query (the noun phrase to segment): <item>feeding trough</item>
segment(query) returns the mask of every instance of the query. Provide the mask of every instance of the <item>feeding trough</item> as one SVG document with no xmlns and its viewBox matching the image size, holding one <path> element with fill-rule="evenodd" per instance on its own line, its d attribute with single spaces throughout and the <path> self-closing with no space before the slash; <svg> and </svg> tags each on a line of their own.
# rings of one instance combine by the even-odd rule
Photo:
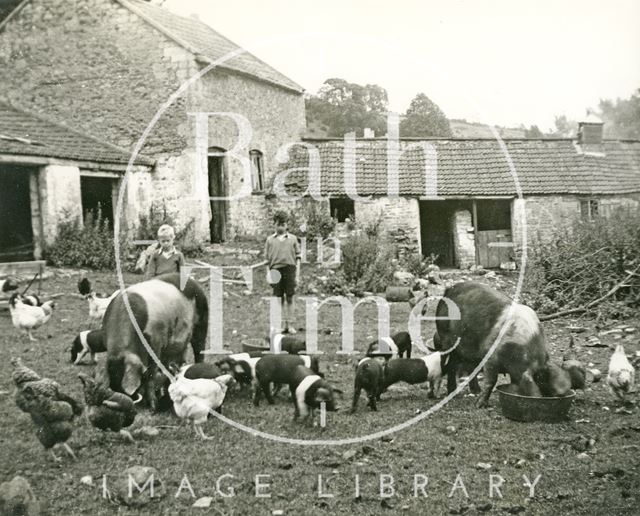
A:
<svg viewBox="0 0 640 516">
<path fill-rule="evenodd" d="M 506 417 L 513 420 L 524 422 L 531 422 L 535 421 L 546 422 L 559 422 L 567 420 L 569 412 L 575 397 L 575 391 L 571 390 L 566 396 L 560 397 L 534 397 L 521 395 L 512 391 L 515 387 L 511 384 L 504 384 L 497 387 L 502 414 Z"/>
</svg>

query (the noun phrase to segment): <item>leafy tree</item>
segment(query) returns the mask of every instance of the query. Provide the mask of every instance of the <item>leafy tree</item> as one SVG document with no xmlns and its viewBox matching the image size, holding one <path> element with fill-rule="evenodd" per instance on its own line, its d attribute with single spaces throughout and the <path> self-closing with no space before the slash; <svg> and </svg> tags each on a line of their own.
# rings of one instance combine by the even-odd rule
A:
<svg viewBox="0 0 640 516">
<path fill-rule="evenodd" d="M 555 129 L 551 135 L 555 137 L 562 138 L 568 138 L 575 137 L 577 133 L 578 125 L 577 121 L 568 119 L 565 114 L 564 115 L 556 116 L 554 121 Z"/>
<path fill-rule="evenodd" d="M 640 88 L 628 99 L 619 99 L 614 100 L 604 99 L 600 99 L 599 106 L 600 117 L 604 121 L 605 135 L 609 137 L 624 139 L 640 139 Z"/>
<path fill-rule="evenodd" d="M 440 108 L 423 93 L 419 93 L 412 101 L 403 118 L 400 124 L 400 135 L 404 137 L 451 137 L 452 133 L 449 122 L 445 115 Z"/>
<path fill-rule="evenodd" d="M 361 85 L 337 78 L 332 78 L 326 80 L 315 96 L 311 96 L 306 99 L 306 111 L 308 123 L 325 126 L 328 133 L 326 136 L 341 137 L 350 132 L 355 131 L 357 136 L 362 136 L 365 128 L 371 128 L 378 134 L 386 134 L 386 115 L 388 103 L 388 98 L 386 90 L 380 86 L 373 84 Z"/>
<path fill-rule="evenodd" d="M 525 138 L 537 139 L 545 137 L 544 136 L 544 135 L 540 130 L 537 125 L 532 125 L 529 129 L 525 129 Z"/>
</svg>

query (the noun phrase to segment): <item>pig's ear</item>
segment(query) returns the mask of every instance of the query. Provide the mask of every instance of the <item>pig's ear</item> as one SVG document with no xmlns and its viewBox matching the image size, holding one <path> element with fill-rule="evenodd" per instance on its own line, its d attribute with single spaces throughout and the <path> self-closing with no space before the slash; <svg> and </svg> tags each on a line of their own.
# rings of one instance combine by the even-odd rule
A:
<svg viewBox="0 0 640 516">
<path fill-rule="evenodd" d="M 329 389 L 322 387 L 321 387 L 317 389 L 315 397 L 316 402 L 321 402 L 325 401 L 330 398 L 330 393 Z"/>
<path fill-rule="evenodd" d="M 141 384 L 144 367 L 139 357 L 133 354 L 128 354 L 125 358 L 125 368 L 122 383 L 123 390 L 127 395 L 132 396 L 139 388 Z"/>
<path fill-rule="evenodd" d="M 242 374 L 245 372 L 241 365 L 237 364 L 234 367 L 234 372 L 237 374 Z"/>
</svg>

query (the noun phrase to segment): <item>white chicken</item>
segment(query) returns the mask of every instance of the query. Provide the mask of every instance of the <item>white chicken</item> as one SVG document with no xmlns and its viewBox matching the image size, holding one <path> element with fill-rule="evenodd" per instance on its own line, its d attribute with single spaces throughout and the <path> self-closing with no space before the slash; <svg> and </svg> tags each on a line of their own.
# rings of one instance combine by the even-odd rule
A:
<svg viewBox="0 0 640 516">
<path fill-rule="evenodd" d="M 205 434 L 201 426 L 206 422 L 209 411 L 214 410 L 219 412 L 229 386 L 234 383 L 233 375 L 226 374 L 213 379 L 188 379 L 178 374 L 175 381 L 169 386 L 168 391 L 177 416 L 183 419 L 192 420 L 194 427 L 195 433 L 204 440 L 214 438 Z"/>
<path fill-rule="evenodd" d="M 610 360 L 607 381 L 613 393 L 624 402 L 625 395 L 629 393 L 633 387 L 634 383 L 635 370 L 627 358 L 622 344 L 618 344 Z"/>
<path fill-rule="evenodd" d="M 120 290 L 117 290 L 107 297 L 100 297 L 92 290 L 90 281 L 86 278 L 84 278 L 78 282 L 78 289 L 81 295 L 82 295 L 89 301 L 89 317 L 97 322 L 101 322 L 110 303 L 118 294 Z"/>
<path fill-rule="evenodd" d="M 12 321 L 14 327 L 27 333 L 31 341 L 36 341 L 31 332 L 35 329 L 47 323 L 53 314 L 55 304 L 53 300 L 44 303 L 40 306 L 32 306 L 23 302 L 23 297 L 19 294 L 15 293 L 10 297 L 9 304 Z"/>
</svg>

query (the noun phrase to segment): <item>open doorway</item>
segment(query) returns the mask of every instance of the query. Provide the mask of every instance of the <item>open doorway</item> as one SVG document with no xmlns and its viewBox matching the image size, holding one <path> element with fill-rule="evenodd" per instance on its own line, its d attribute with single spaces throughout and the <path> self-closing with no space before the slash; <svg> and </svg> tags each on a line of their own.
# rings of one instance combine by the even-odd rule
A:
<svg viewBox="0 0 640 516">
<path fill-rule="evenodd" d="M 83 219 L 85 223 L 89 214 L 95 219 L 100 211 L 103 219 L 108 220 L 111 228 L 113 228 L 113 197 L 114 179 L 99 177 L 81 176 L 81 196 Z"/>
<path fill-rule="evenodd" d="M 30 175 L 36 171 L 32 168 L 9 165 L 0 165 L 0 262 L 8 262 L 33 260 L 34 247 L 30 195 Z"/>
<path fill-rule="evenodd" d="M 446 268 L 456 266 L 456 252 L 454 234 L 454 212 L 461 210 L 467 210 L 471 213 L 471 201 L 443 200 L 441 201 L 420 201 L 419 205 L 420 213 L 421 251 L 424 257 L 434 256 L 436 265 Z"/>
<path fill-rule="evenodd" d="M 228 195 L 227 190 L 227 174 L 226 151 L 221 148 L 214 147 L 209 150 L 208 161 L 208 191 L 210 197 L 225 197 Z M 210 200 L 210 204 L 212 217 L 210 221 L 210 239 L 212 243 L 217 243 L 224 242 L 226 238 L 227 212 L 228 208 L 226 200 Z"/>
</svg>

